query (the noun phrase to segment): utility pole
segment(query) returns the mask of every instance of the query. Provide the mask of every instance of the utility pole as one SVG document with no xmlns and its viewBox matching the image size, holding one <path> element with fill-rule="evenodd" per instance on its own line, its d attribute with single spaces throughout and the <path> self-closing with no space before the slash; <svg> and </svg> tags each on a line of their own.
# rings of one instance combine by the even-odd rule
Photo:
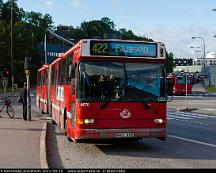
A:
<svg viewBox="0 0 216 173">
<path fill-rule="evenodd" d="M 45 64 L 47 64 L 47 38 L 45 33 L 44 42 L 44 50 L 45 60 Z"/>
<path fill-rule="evenodd" d="M 185 78 L 186 90 L 186 110 L 188 110 L 188 81 L 187 83 L 188 79 L 188 67 L 187 65 L 187 70 Z"/>
<path fill-rule="evenodd" d="M 30 95 L 30 72 L 28 62 L 28 57 L 25 57 L 24 69 L 26 74 L 27 86 L 27 112 L 28 120 L 31 121 L 31 110 Z"/>
<path fill-rule="evenodd" d="M 14 71 L 13 67 L 14 69 L 13 56 L 13 0 L 10 1 L 11 9 L 11 76 L 12 88 L 12 92 L 14 92 Z"/>
</svg>

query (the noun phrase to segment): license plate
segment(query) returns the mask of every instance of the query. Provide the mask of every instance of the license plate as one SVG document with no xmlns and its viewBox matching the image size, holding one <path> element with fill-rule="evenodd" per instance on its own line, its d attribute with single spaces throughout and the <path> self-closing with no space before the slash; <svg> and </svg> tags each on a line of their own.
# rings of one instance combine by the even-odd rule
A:
<svg viewBox="0 0 216 173">
<path fill-rule="evenodd" d="M 116 133 L 116 137 L 119 138 L 128 138 L 135 137 L 135 134 L 133 133 Z"/>
</svg>

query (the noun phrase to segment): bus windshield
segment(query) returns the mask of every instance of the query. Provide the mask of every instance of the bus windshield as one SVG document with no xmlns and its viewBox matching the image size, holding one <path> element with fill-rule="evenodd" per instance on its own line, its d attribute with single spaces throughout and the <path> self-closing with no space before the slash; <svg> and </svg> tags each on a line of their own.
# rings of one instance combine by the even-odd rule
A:
<svg viewBox="0 0 216 173">
<path fill-rule="evenodd" d="M 177 79 L 177 83 L 180 84 L 185 84 L 186 82 L 186 77 L 184 76 L 178 76 Z M 191 79 L 188 75 L 187 80 L 187 84 L 191 84 Z"/>
<path fill-rule="evenodd" d="M 164 66 L 163 64 L 147 63 L 140 63 L 107 62 L 83 61 L 79 63 L 79 70 L 78 85 L 77 96 L 80 101 L 110 101 L 114 102 L 125 101 L 132 102 L 141 101 L 158 101 L 160 97 L 165 97 L 165 79 Z"/>
</svg>

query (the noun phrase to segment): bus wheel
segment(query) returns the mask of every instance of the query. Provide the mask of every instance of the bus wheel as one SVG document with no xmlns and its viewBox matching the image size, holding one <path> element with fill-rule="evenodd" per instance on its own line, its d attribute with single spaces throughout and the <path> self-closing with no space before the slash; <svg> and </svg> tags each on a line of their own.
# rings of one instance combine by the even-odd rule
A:
<svg viewBox="0 0 216 173">
<path fill-rule="evenodd" d="M 49 108 L 49 116 L 52 117 L 52 103 L 51 101 Z"/>
</svg>

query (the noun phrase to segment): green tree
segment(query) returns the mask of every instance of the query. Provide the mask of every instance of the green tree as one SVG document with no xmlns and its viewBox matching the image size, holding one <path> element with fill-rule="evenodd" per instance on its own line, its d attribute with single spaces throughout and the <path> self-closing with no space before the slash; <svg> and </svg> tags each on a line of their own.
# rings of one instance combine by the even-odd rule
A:
<svg viewBox="0 0 216 173">
<path fill-rule="evenodd" d="M 13 19 L 13 23 L 17 22 L 22 21 L 22 20 L 24 16 L 24 11 L 23 9 L 18 7 L 17 2 L 17 0 L 11 0 L 7 1 L 6 3 L 4 3 L 1 4 L 1 2 L 0 2 L 1 6 L 2 5 L 1 16 L 1 20 L 3 20 L 7 22 L 8 23 L 10 23 L 11 19 L 11 2 L 12 4 L 12 9 Z"/>
<path fill-rule="evenodd" d="M 39 43 L 43 42 L 45 33 L 47 28 L 52 28 L 52 17 L 48 14 L 42 15 L 41 13 L 33 12 L 24 12 L 24 10 L 17 5 L 17 0 L 8 1 L 4 3 L 0 0 L 0 60 L 5 63 L 0 67 L 6 66 L 11 67 L 11 51 L 10 53 L 11 45 L 10 41 L 11 37 L 11 23 L 10 25 L 11 17 L 11 1 L 13 8 L 13 58 L 14 68 L 13 70 L 15 78 L 15 83 L 22 81 L 25 77 L 24 71 L 23 69 L 25 56 L 31 58 L 31 63 L 30 61 L 31 69 L 31 82 L 36 83 L 36 70 L 40 67 L 42 63 L 39 58 L 41 57 L 38 47 Z"/>
<path fill-rule="evenodd" d="M 3 0 L 0 0 L 0 20 L 2 20 L 2 14 L 3 4 Z"/>
<path fill-rule="evenodd" d="M 115 27 L 115 26 L 114 22 L 109 19 L 110 18 L 105 17 L 100 20 L 94 20 L 87 22 L 85 22 L 85 21 L 81 23 L 80 29 L 83 36 L 83 38 L 103 38 L 103 34 L 106 33 L 112 33 L 116 32 Z"/>
<path fill-rule="evenodd" d="M 175 65 L 173 61 L 174 57 L 173 53 L 166 53 L 167 60 L 166 67 L 166 72 L 169 73 L 173 72 L 173 67 L 174 69 Z"/>
<path fill-rule="evenodd" d="M 118 33 L 122 35 L 122 39 L 127 40 L 138 40 L 149 41 L 153 41 L 153 40 L 148 38 L 144 36 L 138 36 L 133 33 L 132 30 L 128 29 L 130 30 L 128 30 L 124 28 L 120 28 L 118 31 Z"/>
</svg>

